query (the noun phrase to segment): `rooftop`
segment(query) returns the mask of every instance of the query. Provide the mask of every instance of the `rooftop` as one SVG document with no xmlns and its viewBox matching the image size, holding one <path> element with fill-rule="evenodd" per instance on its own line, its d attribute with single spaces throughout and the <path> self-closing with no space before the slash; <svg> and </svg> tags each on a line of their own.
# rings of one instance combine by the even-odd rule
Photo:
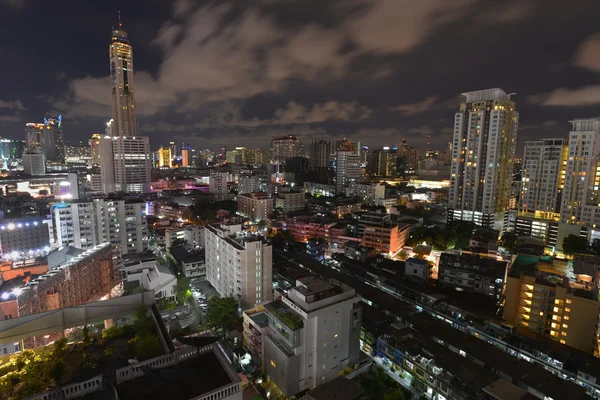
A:
<svg viewBox="0 0 600 400">
<path fill-rule="evenodd" d="M 119 398 L 128 399 L 167 398 L 171 400 L 186 400 L 195 398 L 202 394 L 210 392 L 223 386 L 232 383 L 215 354 L 210 352 L 195 359 L 191 359 L 168 368 L 151 371 L 151 373 L 116 386 Z"/>
</svg>

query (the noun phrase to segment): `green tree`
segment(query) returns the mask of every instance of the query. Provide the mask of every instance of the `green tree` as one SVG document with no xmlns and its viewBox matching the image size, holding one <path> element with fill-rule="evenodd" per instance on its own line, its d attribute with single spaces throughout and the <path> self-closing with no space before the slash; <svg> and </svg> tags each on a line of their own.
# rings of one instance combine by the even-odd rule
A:
<svg viewBox="0 0 600 400">
<path fill-rule="evenodd" d="M 145 332 L 145 333 L 137 334 L 135 340 L 135 348 L 136 354 L 140 359 L 150 358 L 157 355 L 160 351 L 160 342 L 157 336 L 153 334 Z"/>
<path fill-rule="evenodd" d="M 257 224 L 260 229 L 264 229 L 266 226 L 266 221 L 263 219 L 262 219 L 257 223 L 259 224 Z"/>
<path fill-rule="evenodd" d="M 231 297 L 226 297 L 220 298 L 216 296 L 210 299 L 207 312 L 207 324 L 209 328 L 214 330 L 217 332 L 222 331 L 223 337 L 228 326 L 240 319 L 238 304 L 237 300 Z"/>
<path fill-rule="evenodd" d="M 407 398 L 406 397 L 402 389 L 398 389 L 393 392 L 388 394 L 386 394 L 384 395 L 383 400 L 404 400 Z"/>
<path fill-rule="evenodd" d="M 511 252 L 515 249 L 517 242 L 517 235 L 515 232 L 511 231 L 506 231 L 502 236 L 500 240 L 501 245 Z"/>
<path fill-rule="evenodd" d="M 398 258 L 403 261 L 407 260 L 407 259 L 409 255 L 407 251 L 403 250 L 401 250 L 398 254 Z"/>
<path fill-rule="evenodd" d="M 84 326 L 82 334 L 82 341 L 84 346 L 87 347 L 91 344 L 91 340 L 90 336 L 89 329 L 86 324 L 86 326 Z"/>
<path fill-rule="evenodd" d="M 134 322 L 133 326 L 137 334 L 146 333 L 151 331 L 154 325 L 154 324 L 151 318 L 148 314 L 147 306 L 140 304 L 136 309 L 134 316 Z"/>
<path fill-rule="evenodd" d="M 594 239 L 590 248 L 593 253 L 597 255 L 600 255 L 600 239 Z"/>
<path fill-rule="evenodd" d="M 563 239 L 563 252 L 568 255 L 572 255 L 578 253 L 588 253 L 588 242 L 586 238 L 571 234 Z"/>
<path fill-rule="evenodd" d="M 176 289 L 176 297 L 179 305 L 183 305 L 188 300 L 191 295 L 190 286 L 190 280 L 186 277 L 180 277 L 177 281 L 175 291 Z"/>
</svg>

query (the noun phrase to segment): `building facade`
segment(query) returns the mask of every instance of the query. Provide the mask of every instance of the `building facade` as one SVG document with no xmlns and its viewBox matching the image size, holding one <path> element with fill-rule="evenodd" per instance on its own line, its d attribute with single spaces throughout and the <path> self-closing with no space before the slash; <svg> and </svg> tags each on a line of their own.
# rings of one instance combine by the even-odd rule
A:
<svg viewBox="0 0 600 400">
<path fill-rule="evenodd" d="M 247 235 L 241 231 L 241 225 L 208 225 L 205 232 L 206 248 L 206 273 L 208 282 L 218 291 L 221 296 L 233 297 L 237 299 L 242 309 L 250 308 L 256 305 L 272 299 L 272 248 L 270 244 L 261 240 L 255 236 Z"/>
<path fill-rule="evenodd" d="M 23 170 L 26 174 L 33 175 L 44 175 L 46 171 L 46 159 L 41 149 L 37 148 L 26 148 L 22 156 L 23 164 Z"/>
<path fill-rule="evenodd" d="M 279 191 L 275 200 L 275 207 L 282 209 L 285 213 L 304 209 L 306 204 L 306 199 L 304 191 Z"/>
<path fill-rule="evenodd" d="M 283 136 L 281 137 L 274 137 L 271 141 L 270 147 L 271 157 L 271 161 L 275 163 L 283 163 L 289 158 L 297 157 L 301 155 L 303 150 L 303 142 L 301 137 L 295 136 Z"/>
<path fill-rule="evenodd" d="M 123 254 L 145 252 L 148 248 L 148 234 L 146 221 L 144 213 L 146 205 L 142 202 L 119 200 L 112 200 L 96 199 L 98 200 L 66 203 L 57 203 L 52 208 L 53 226 L 58 246 L 71 245 L 84 250 L 106 242 L 110 242 L 116 250 Z"/>
<path fill-rule="evenodd" d="M 274 199 L 268 194 L 264 192 L 255 192 L 251 193 L 238 195 L 238 212 L 245 217 L 257 220 L 266 220 L 273 213 L 274 205 Z"/>
<path fill-rule="evenodd" d="M 385 199 L 385 185 L 381 183 L 364 183 L 354 182 L 350 184 L 350 196 L 359 197 L 363 203 L 370 204 L 377 204 L 377 200 Z"/>
<path fill-rule="evenodd" d="M 356 364 L 360 357 L 361 299 L 353 289 L 336 281 L 329 282 L 309 277 L 297 281 L 295 287 L 279 300 L 265 305 L 268 321 L 263 338 L 264 346 L 264 364 L 268 374 L 285 396 L 289 397 L 305 389 L 311 389 L 338 377 L 341 371 Z"/>
<path fill-rule="evenodd" d="M 51 221 L 45 219 L 41 217 L 25 217 L 27 218 L 7 219 L 2 220 L 0 226 L 0 250 L 2 258 L 16 258 L 23 253 L 31 253 L 32 256 L 38 253 L 49 251 Z"/>
<path fill-rule="evenodd" d="M 106 136 L 101 139 L 100 144 L 101 173 L 103 188 L 105 193 L 125 192 L 128 193 L 146 193 L 150 191 L 151 173 L 152 162 L 150 152 L 149 137 L 144 137 Z"/>
<path fill-rule="evenodd" d="M 113 29 L 111 43 L 109 47 L 112 105 L 112 115 L 113 123 L 111 136 L 138 137 L 138 127 L 136 117 L 134 89 L 134 76 L 132 46 L 130 44 L 127 33 L 123 29 L 122 24 L 119 17 L 116 29 Z"/>
<path fill-rule="evenodd" d="M 217 173 L 211 173 L 209 180 L 209 191 L 215 195 L 215 200 L 218 201 L 227 200 L 227 180 L 228 174 L 224 172 L 219 172 Z"/>
<path fill-rule="evenodd" d="M 345 151 L 337 151 L 330 156 L 330 168 L 334 171 L 333 176 L 335 177 L 336 193 L 341 195 L 345 190 L 345 186 L 349 185 L 353 182 L 359 181 L 362 177 L 361 168 L 361 158 L 358 153 Z"/>
<path fill-rule="evenodd" d="M 506 94 L 503 90 L 497 88 L 464 93 L 465 101 L 461 106 L 460 111 L 455 114 L 454 124 L 453 147 L 451 174 L 451 185 L 449 195 L 448 220 L 467 220 L 480 225 L 504 230 L 504 214 L 509 208 L 509 198 L 512 179 L 513 162 L 515 153 L 518 122 L 518 113 L 510 94 Z"/>
</svg>

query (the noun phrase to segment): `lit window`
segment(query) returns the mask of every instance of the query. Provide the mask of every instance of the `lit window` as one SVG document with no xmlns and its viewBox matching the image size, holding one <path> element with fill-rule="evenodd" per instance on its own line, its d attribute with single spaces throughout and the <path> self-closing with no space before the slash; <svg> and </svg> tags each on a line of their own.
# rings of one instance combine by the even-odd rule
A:
<svg viewBox="0 0 600 400">
<path fill-rule="evenodd" d="M 573 302 L 569 299 L 567 299 L 566 302 L 567 304 L 571 304 Z"/>
<path fill-rule="evenodd" d="M 571 311 L 570 308 L 566 307 L 565 308 L 565 312 L 570 312 Z"/>
<path fill-rule="evenodd" d="M 563 324 L 563 326 L 562 324 L 563 328 L 568 328 L 568 324 Z"/>
<path fill-rule="evenodd" d="M 568 316 L 564 316 L 565 321 L 566 320 L 569 320 L 571 318 Z"/>
<path fill-rule="evenodd" d="M 276 368 L 276 364 L 273 359 L 272 361 L 271 359 L 270 363 L 272 366 L 272 367 Z"/>
<path fill-rule="evenodd" d="M 566 341 L 562 339 L 560 341 L 561 344 L 566 344 Z"/>
<path fill-rule="evenodd" d="M 567 336 L 567 333 L 565 332 L 561 332 L 562 337 L 563 336 Z"/>
</svg>

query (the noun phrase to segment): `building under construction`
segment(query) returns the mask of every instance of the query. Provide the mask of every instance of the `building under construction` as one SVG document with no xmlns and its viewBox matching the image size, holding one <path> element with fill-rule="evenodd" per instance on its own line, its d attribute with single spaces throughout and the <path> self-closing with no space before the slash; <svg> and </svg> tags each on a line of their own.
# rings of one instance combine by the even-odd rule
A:
<svg viewBox="0 0 600 400">
<path fill-rule="evenodd" d="M 113 263 L 113 249 L 111 243 L 104 243 L 75 255 L 65 255 L 65 261 L 54 268 L 50 268 L 48 273 L 31 280 L 26 286 L 22 288 L 18 298 L 19 315 L 24 316 L 64 308 L 68 308 L 96 301 L 110 297 L 114 288 L 122 284 L 122 277 L 120 269 Z"/>
</svg>

